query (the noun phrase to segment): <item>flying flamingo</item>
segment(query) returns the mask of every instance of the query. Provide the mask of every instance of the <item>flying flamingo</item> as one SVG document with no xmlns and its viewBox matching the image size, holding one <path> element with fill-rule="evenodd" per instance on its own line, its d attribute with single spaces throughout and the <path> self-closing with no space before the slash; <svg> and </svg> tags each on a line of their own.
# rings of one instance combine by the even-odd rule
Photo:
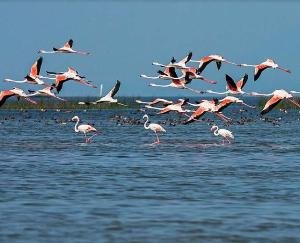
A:
<svg viewBox="0 0 300 243">
<path fill-rule="evenodd" d="M 60 100 L 65 101 L 65 100 L 57 96 L 53 93 L 50 91 L 55 87 L 53 86 L 49 86 L 51 87 L 47 87 L 43 89 L 35 91 L 29 90 L 28 90 L 30 94 L 27 96 L 35 96 L 37 95 L 50 96 Z"/>
<path fill-rule="evenodd" d="M 119 90 L 121 83 L 119 80 L 117 80 L 115 85 L 109 92 L 109 93 L 98 100 L 97 99 L 96 103 L 105 103 L 103 102 L 110 103 L 116 103 L 123 106 L 128 106 L 125 104 L 123 104 L 117 101 L 119 100 L 115 99 L 114 98 L 114 97 Z"/>
<path fill-rule="evenodd" d="M 279 65 L 274 62 L 275 61 L 271 59 L 267 59 L 267 60 L 259 64 L 254 65 L 246 64 L 239 64 L 239 66 L 250 67 L 255 67 L 254 74 L 254 81 L 255 81 L 259 78 L 261 74 L 265 69 L 270 68 L 277 69 L 277 68 L 288 73 L 291 73 L 291 71 L 285 68 L 280 67 Z"/>
<path fill-rule="evenodd" d="M 164 105 L 168 105 L 173 104 L 173 101 L 171 101 L 164 99 L 160 98 L 158 98 L 152 101 L 147 102 L 139 100 L 136 100 L 136 103 L 142 104 L 146 104 L 151 106 L 156 104 L 161 103 Z"/>
<path fill-rule="evenodd" d="M 156 72 L 160 75 L 156 76 L 148 76 L 144 74 L 141 74 L 140 77 L 148 79 L 161 79 L 165 80 L 176 79 L 180 79 L 184 77 L 185 76 L 179 77 L 178 77 L 175 71 L 175 68 L 173 67 L 166 67 L 164 71 L 159 70 Z"/>
<path fill-rule="evenodd" d="M 144 106 L 147 108 L 159 110 L 158 114 L 165 114 L 171 112 L 169 111 L 174 111 L 180 113 L 192 112 L 189 110 L 185 110 L 181 107 L 188 103 L 188 99 L 178 99 L 178 101 L 177 103 L 173 103 L 164 107 L 165 108 L 159 108 L 148 105 Z"/>
<path fill-rule="evenodd" d="M 234 137 L 231 131 L 230 131 L 226 129 L 219 129 L 218 126 L 214 125 L 211 127 L 211 131 L 214 131 L 214 135 L 217 136 L 222 136 L 224 138 L 223 143 L 224 145 L 224 140 L 226 139 L 228 143 L 230 143 L 232 142 L 228 139 L 234 139 Z"/>
<path fill-rule="evenodd" d="M 35 61 L 31 68 L 30 73 L 26 75 L 25 79 L 20 81 L 16 80 L 8 79 L 4 79 L 4 81 L 8 82 L 23 83 L 36 84 L 49 86 L 45 82 L 41 80 L 39 75 L 43 59 L 41 56 L 37 61 Z"/>
<path fill-rule="evenodd" d="M 244 77 L 235 83 L 233 79 L 228 75 L 226 73 L 226 77 L 227 87 L 226 85 L 227 91 L 223 92 L 215 92 L 211 90 L 207 90 L 206 92 L 208 93 L 219 94 L 245 94 L 245 92 L 241 90 L 245 85 L 248 79 L 248 75 L 246 74 L 245 73 Z"/>
<path fill-rule="evenodd" d="M 80 132 L 84 134 L 86 141 L 85 139 L 85 143 L 89 143 L 91 141 L 92 137 L 99 134 L 99 131 L 98 133 L 97 129 L 90 125 L 86 124 L 82 124 L 78 126 L 78 124 L 80 120 L 78 116 L 74 116 L 72 119 L 72 121 L 76 121 L 76 123 L 74 129 L 76 133 Z M 93 133 L 95 134 L 90 137 L 88 139 L 86 134 L 89 132 L 95 132 Z"/>
<path fill-rule="evenodd" d="M 232 96 L 226 96 L 226 97 L 218 101 L 220 102 L 216 105 L 216 110 L 219 111 L 221 111 L 230 105 L 234 103 L 242 104 L 243 105 L 253 109 L 256 107 L 254 106 L 252 106 L 247 104 L 242 100 Z"/>
<path fill-rule="evenodd" d="M 170 84 L 166 85 L 160 85 L 152 83 L 149 84 L 149 86 L 158 87 L 171 87 L 181 89 L 187 89 L 193 92 L 202 94 L 203 92 L 204 91 L 196 90 L 186 86 L 186 84 L 188 84 L 193 80 L 188 76 L 190 75 L 188 71 L 185 76 L 185 78 L 179 79 L 172 79 Z"/>
<path fill-rule="evenodd" d="M 221 68 L 222 62 L 228 63 L 231 64 L 238 66 L 240 65 L 235 63 L 234 63 L 223 58 L 222 56 L 218 55 L 210 55 L 202 57 L 199 61 L 195 60 L 190 60 L 191 62 L 195 62 L 199 63 L 198 74 L 202 73 L 204 69 L 205 69 L 208 64 L 214 61 L 215 61 L 217 66 L 218 70 Z"/>
<path fill-rule="evenodd" d="M 78 71 L 75 69 L 71 67 L 68 67 L 68 71 L 64 72 L 52 72 L 46 71 L 48 75 L 56 76 L 54 77 L 56 78 L 45 77 L 43 78 L 54 79 L 55 81 L 55 82 L 54 86 L 59 94 L 63 86 L 64 82 L 71 80 L 73 80 L 82 84 L 95 88 L 97 88 L 98 87 L 90 83 L 90 81 L 84 80 L 85 76 L 83 76 L 79 75 Z"/>
<path fill-rule="evenodd" d="M 300 107 L 300 104 L 298 103 L 294 100 L 292 95 L 286 91 L 282 89 L 280 90 L 276 90 L 269 94 L 265 94 L 254 92 L 251 93 L 251 95 L 256 96 L 272 96 L 266 103 L 262 111 L 261 110 L 261 115 L 263 115 L 267 113 L 273 109 L 281 100 L 286 99 L 290 102 L 298 107 Z"/>
<path fill-rule="evenodd" d="M 198 73 L 197 69 L 193 67 L 189 67 L 185 68 L 181 69 L 181 70 L 183 74 L 183 76 L 186 76 L 187 73 L 189 73 L 189 78 L 192 79 L 199 79 L 208 83 L 214 84 L 218 83 L 216 81 L 207 79 L 200 75 Z"/>
<path fill-rule="evenodd" d="M 196 105 L 196 104 L 193 106 L 198 106 L 198 107 L 192 114 L 189 118 L 184 124 L 188 124 L 193 122 L 197 120 L 201 117 L 207 112 L 210 112 L 222 119 L 223 121 L 228 122 L 231 120 L 231 119 L 222 114 L 221 112 L 217 111 L 216 106 L 217 100 L 215 99 L 211 100 L 201 100 L 203 101 Z M 192 105 L 194 104 L 189 104 Z"/>
<path fill-rule="evenodd" d="M 146 117 L 146 120 L 144 124 L 144 128 L 147 129 L 148 129 L 152 130 L 155 134 L 157 139 L 154 143 L 155 144 L 159 144 L 160 142 L 159 138 L 157 133 L 160 132 L 166 132 L 166 130 L 160 125 L 155 123 L 151 123 L 147 126 L 148 121 L 149 123 L 149 118 L 147 114 L 146 113 L 143 117 L 144 120 Z"/>
<path fill-rule="evenodd" d="M 17 96 L 18 100 L 21 97 L 30 102 L 34 104 L 38 104 L 35 101 L 27 97 L 29 96 L 22 90 L 18 88 L 13 88 L 13 89 L 1 91 L 0 94 L 0 107 L 5 103 L 8 98 L 13 96 Z"/>
<path fill-rule="evenodd" d="M 88 55 L 90 54 L 89 52 L 77 51 L 73 49 L 72 48 L 73 44 L 73 40 L 71 39 L 69 39 L 64 45 L 63 47 L 57 48 L 53 47 L 53 51 L 38 50 L 40 51 L 37 53 L 44 53 L 42 54 L 51 53 L 71 53 L 84 55 Z"/>
<path fill-rule="evenodd" d="M 190 61 L 192 56 L 192 52 L 188 52 L 190 53 L 184 58 L 178 62 L 177 63 L 173 56 L 172 60 L 171 58 L 171 63 L 167 64 L 168 65 L 157 63 L 159 62 L 153 62 L 152 64 L 157 66 L 166 67 L 172 67 L 181 69 L 182 68 L 187 68 L 186 64 Z"/>
</svg>

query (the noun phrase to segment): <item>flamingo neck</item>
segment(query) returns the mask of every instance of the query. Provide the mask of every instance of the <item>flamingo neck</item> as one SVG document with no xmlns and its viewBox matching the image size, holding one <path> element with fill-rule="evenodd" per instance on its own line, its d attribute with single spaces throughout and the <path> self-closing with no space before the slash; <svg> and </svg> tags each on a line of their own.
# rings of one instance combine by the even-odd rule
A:
<svg viewBox="0 0 300 243">
<path fill-rule="evenodd" d="M 79 132 L 78 128 L 77 128 L 79 123 L 79 119 L 77 119 L 76 123 L 74 128 L 75 132 Z"/>
<path fill-rule="evenodd" d="M 149 129 L 149 124 L 148 126 L 146 125 L 148 122 L 149 121 L 149 117 L 147 115 L 146 120 L 144 124 L 144 127 L 145 129 Z"/>
<path fill-rule="evenodd" d="M 219 135 L 218 128 L 219 127 L 216 127 L 214 133 L 215 136 L 218 136 Z"/>
</svg>

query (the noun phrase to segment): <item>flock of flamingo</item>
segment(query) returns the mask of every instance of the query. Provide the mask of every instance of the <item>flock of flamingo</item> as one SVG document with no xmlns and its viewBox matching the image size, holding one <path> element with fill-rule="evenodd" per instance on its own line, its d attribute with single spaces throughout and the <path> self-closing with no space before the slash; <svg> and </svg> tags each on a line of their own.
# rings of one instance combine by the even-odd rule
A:
<svg viewBox="0 0 300 243">
<path fill-rule="evenodd" d="M 293 98 L 292 94 L 300 93 L 296 91 L 275 90 L 271 93 L 265 94 L 254 92 L 246 93 L 243 89 L 248 79 L 247 73 L 240 80 L 236 81 L 226 73 L 225 77 L 227 85 L 225 91 L 219 92 L 211 90 L 198 90 L 194 89 L 189 86 L 192 80 L 200 80 L 212 84 L 218 83 L 203 76 L 202 73 L 209 64 L 215 62 L 218 70 L 220 69 L 223 63 L 234 65 L 238 67 L 250 67 L 254 68 L 254 82 L 260 77 L 263 71 L 269 68 L 281 70 L 287 73 L 292 73 L 289 69 L 284 68 L 275 63 L 273 59 L 267 59 L 263 62 L 255 65 L 243 64 L 238 64 L 228 60 L 219 55 L 210 55 L 200 58 L 200 60 L 192 60 L 192 51 L 186 57 L 179 61 L 173 57 L 168 65 L 155 62 L 151 64 L 164 68 L 164 70 L 157 70 L 158 76 L 149 76 L 142 74 L 139 76 L 146 79 L 159 80 L 166 80 L 171 83 L 164 85 L 150 82 L 149 86 L 158 87 L 169 87 L 189 90 L 198 94 L 202 94 L 206 93 L 211 94 L 226 95 L 224 98 L 219 100 L 215 98 L 210 100 L 204 99 L 196 103 L 190 103 L 188 99 L 180 99 L 175 102 L 161 98 L 150 101 L 135 100 L 138 104 L 145 104 L 145 108 L 158 110 L 158 114 L 165 114 L 172 111 L 180 113 L 187 117 L 185 124 L 189 124 L 196 121 L 206 113 L 212 113 L 222 120 L 227 123 L 232 120 L 221 112 L 228 106 L 235 103 L 243 105 L 254 109 L 255 107 L 246 103 L 241 99 L 234 96 L 246 94 L 252 96 L 271 96 L 261 111 L 261 116 L 272 110 L 279 102 L 285 99 L 300 108 L 300 104 Z M 81 84 L 96 88 L 96 86 L 84 76 L 79 74 L 77 70 L 72 67 L 68 67 L 67 71 L 53 72 L 55 71 L 46 71 L 47 76 L 39 75 L 44 57 L 39 57 L 34 63 L 28 73 L 23 80 L 3 79 L 8 82 L 33 84 L 43 86 L 43 89 L 32 90 L 28 90 L 28 93 L 17 87 L 7 90 L 0 91 L 0 108 L 9 97 L 15 96 L 19 99 L 22 98 L 29 102 L 36 104 L 38 103 L 31 97 L 38 96 L 48 96 L 64 101 L 64 99 L 58 96 L 65 82 L 72 80 Z M 84 134 L 86 143 L 90 143 L 93 136 L 99 134 L 98 130 L 92 126 L 87 124 L 78 125 L 80 120 L 78 116 L 73 116 L 72 121 L 76 122 L 74 130 Z M 60 48 L 53 47 L 52 51 L 40 50 L 38 54 L 52 54 L 59 53 L 70 54 L 89 55 L 89 52 L 73 50 L 73 41 L 71 38 Z M 114 98 L 120 87 L 121 83 L 118 79 L 113 88 L 104 96 L 94 102 L 79 102 L 79 104 L 86 105 L 108 102 L 126 106 Z M 145 119 L 144 128 L 152 130 L 156 136 L 156 141 L 152 144 L 160 144 L 158 133 L 167 131 L 161 125 L 154 123 L 149 123 L 149 118 L 146 113 L 142 118 Z M 231 144 L 231 139 L 234 139 L 233 133 L 226 129 L 220 129 L 214 124 L 211 128 L 215 136 L 223 136 L 223 143 L 227 142 Z M 188 66 L 188 63 L 197 63 L 198 67 Z M 54 82 L 50 84 L 43 81 L 45 79 L 53 80 Z M 185 108 L 186 104 L 195 108 L 191 110 Z M 90 137 L 86 137 L 89 132 L 95 133 Z M 176 72 L 181 72 L 180 77 Z M 55 89 L 57 94 L 53 92 Z M 161 106 L 156 105 L 161 104 Z"/>
</svg>

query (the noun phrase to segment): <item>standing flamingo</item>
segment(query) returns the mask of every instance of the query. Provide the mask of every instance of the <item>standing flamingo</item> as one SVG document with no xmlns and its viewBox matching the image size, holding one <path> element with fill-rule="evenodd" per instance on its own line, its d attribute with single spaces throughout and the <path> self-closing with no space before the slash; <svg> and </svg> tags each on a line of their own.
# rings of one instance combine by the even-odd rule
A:
<svg viewBox="0 0 300 243">
<path fill-rule="evenodd" d="M 246 64 L 239 64 L 239 66 L 249 67 L 253 67 L 255 68 L 254 73 L 254 81 L 256 81 L 260 76 L 263 71 L 268 68 L 279 69 L 288 73 L 290 73 L 292 72 L 288 69 L 280 67 L 279 65 L 274 62 L 274 60 L 270 59 L 265 59 L 267 60 L 259 64 L 254 65 Z"/>
<path fill-rule="evenodd" d="M 25 76 L 25 79 L 20 81 L 16 80 L 9 79 L 5 79 L 3 80 L 7 82 L 24 83 L 35 84 L 44 85 L 48 86 L 45 82 L 41 80 L 39 75 L 43 59 L 41 56 L 37 61 L 35 61 L 31 68 L 29 73 Z"/>
<path fill-rule="evenodd" d="M 73 49 L 72 48 L 73 44 L 73 40 L 71 39 L 69 39 L 64 45 L 63 47 L 57 48 L 53 47 L 53 51 L 38 50 L 40 51 L 37 53 L 41 53 L 45 54 L 50 53 L 71 53 L 84 55 L 88 55 L 90 54 L 89 52 L 77 51 Z"/>
<path fill-rule="evenodd" d="M 178 62 L 177 63 L 173 56 L 172 60 L 171 58 L 171 63 L 167 64 L 168 65 L 157 63 L 159 62 L 153 62 L 152 64 L 157 66 L 166 67 L 172 67 L 181 69 L 182 68 L 187 68 L 186 64 L 191 60 L 192 56 L 192 52 L 188 52 L 190 53 L 184 58 Z"/>
<path fill-rule="evenodd" d="M 232 142 L 228 139 L 234 139 L 234 137 L 231 131 L 230 131 L 226 129 L 219 129 L 218 126 L 214 125 L 211 127 L 211 131 L 214 131 L 214 135 L 217 136 L 222 136 L 224 138 L 223 143 L 224 145 L 224 140 L 226 139 L 228 143 L 230 143 Z"/>
<path fill-rule="evenodd" d="M 201 74 L 208 64 L 214 61 L 215 61 L 217 66 L 218 70 L 221 68 L 222 62 L 223 62 L 231 64 L 238 66 L 240 65 L 233 62 L 227 60 L 222 57 L 223 56 L 217 55 L 209 55 L 207 56 L 202 57 L 199 61 L 195 60 L 191 60 L 191 62 L 195 62 L 199 63 L 199 67 L 197 71 L 199 73 L 197 74 Z"/>
<path fill-rule="evenodd" d="M 55 81 L 54 87 L 55 87 L 58 93 L 60 92 L 63 86 L 64 82 L 71 80 L 73 80 L 82 84 L 95 88 L 97 88 L 98 87 L 90 83 L 90 81 L 84 80 L 85 76 L 83 76 L 79 75 L 78 71 L 72 67 L 68 67 L 68 71 L 64 72 L 52 72 L 46 71 L 48 75 L 51 75 L 56 77 L 54 78 L 49 78 L 48 76 L 48 79 L 54 79 Z M 44 78 L 46 78 L 45 76 Z"/>
<path fill-rule="evenodd" d="M 22 90 L 18 88 L 13 88 L 13 89 L 1 91 L 0 94 L 0 107 L 5 103 L 8 98 L 15 96 L 19 99 L 20 97 L 23 98 L 29 102 L 33 103 L 34 104 L 38 104 L 35 101 L 27 97 L 29 96 Z"/>
<path fill-rule="evenodd" d="M 157 139 L 154 143 L 155 144 L 159 144 L 160 142 L 159 138 L 157 133 L 160 132 L 166 132 L 166 131 L 161 125 L 154 123 L 150 123 L 147 127 L 147 124 L 149 120 L 149 118 L 147 114 L 146 113 L 143 117 L 144 120 L 146 117 L 146 120 L 144 124 L 144 128 L 147 129 L 148 129 L 152 130 L 155 134 Z"/>
<path fill-rule="evenodd" d="M 248 79 L 248 75 L 246 74 L 245 73 L 244 77 L 235 83 L 233 79 L 228 75 L 226 73 L 226 80 L 227 84 L 226 89 L 227 87 L 227 91 L 223 92 L 215 92 L 211 90 L 207 90 L 206 92 L 208 93 L 219 94 L 245 94 L 245 93 L 242 89 L 245 85 Z"/>
<path fill-rule="evenodd" d="M 286 99 L 290 102 L 298 107 L 300 107 L 300 104 L 298 103 L 294 100 L 292 95 L 286 91 L 282 89 L 280 90 L 276 90 L 269 94 L 265 94 L 254 92 L 251 93 L 251 95 L 256 96 L 272 96 L 266 103 L 261 113 L 263 115 L 267 113 L 273 109 L 277 104 L 284 99 Z"/>
<path fill-rule="evenodd" d="M 97 129 L 90 125 L 86 124 L 82 124 L 78 126 L 78 124 L 80 120 L 78 116 L 74 116 L 72 119 L 72 121 L 76 121 L 76 123 L 74 129 L 76 133 L 80 132 L 84 134 L 86 141 L 85 139 L 85 143 L 89 143 L 91 140 L 93 136 L 98 135 L 98 133 Z M 88 138 L 87 138 L 86 134 L 89 132 L 94 132 L 95 134 Z"/>
</svg>

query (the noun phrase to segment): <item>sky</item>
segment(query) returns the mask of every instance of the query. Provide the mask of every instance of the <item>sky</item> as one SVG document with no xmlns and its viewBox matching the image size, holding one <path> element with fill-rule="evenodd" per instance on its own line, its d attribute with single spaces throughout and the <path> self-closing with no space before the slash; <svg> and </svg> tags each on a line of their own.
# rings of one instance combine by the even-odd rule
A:
<svg viewBox="0 0 300 243">
<path fill-rule="evenodd" d="M 0 1 L 1 52 L 0 61 L 0 71 L 1 79 L 8 78 L 20 80 L 27 74 L 33 62 L 39 57 L 38 50 L 61 46 L 71 37 L 74 41 L 73 49 L 92 52 L 90 56 L 73 55 L 63 54 L 45 55 L 40 73 L 45 76 L 45 71 L 65 71 L 69 65 L 75 68 L 96 85 L 103 84 L 103 92 L 108 91 L 118 78 L 122 83 L 118 96 L 186 96 L 195 95 L 191 91 L 147 86 L 151 81 L 139 77 L 140 73 L 155 76 L 159 67 L 153 66 L 152 62 L 168 63 L 173 56 L 178 60 L 186 56 L 189 51 L 193 51 L 193 60 L 212 54 L 218 54 L 229 60 L 239 63 L 258 64 L 268 58 L 274 59 L 278 64 L 291 70 L 291 74 L 276 70 L 266 70 L 256 82 L 253 81 L 253 68 L 240 67 L 224 64 L 218 72 L 215 64 L 210 64 L 201 75 L 218 82 L 215 86 L 196 80 L 191 83 L 191 88 L 203 90 L 225 91 L 225 73 L 238 80 L 246 73 L 250 75 L 244 91 L 271 92 L 276 89 L 296 90 L 300 92 L 299 45 L 300 2 L 293 1 L 190 1 L 78 1 Z M 67 82 L 59 95 L 63 96 L 99 96 L 99 90 L 73 82 Z M 25 89 L 38 89 L 38 86 L 0 82 L 0 90 L 9 89 L 16 86 Z M 166 80 L 153 80 L 157 83 L 168 84 Z"/>
</svg>

